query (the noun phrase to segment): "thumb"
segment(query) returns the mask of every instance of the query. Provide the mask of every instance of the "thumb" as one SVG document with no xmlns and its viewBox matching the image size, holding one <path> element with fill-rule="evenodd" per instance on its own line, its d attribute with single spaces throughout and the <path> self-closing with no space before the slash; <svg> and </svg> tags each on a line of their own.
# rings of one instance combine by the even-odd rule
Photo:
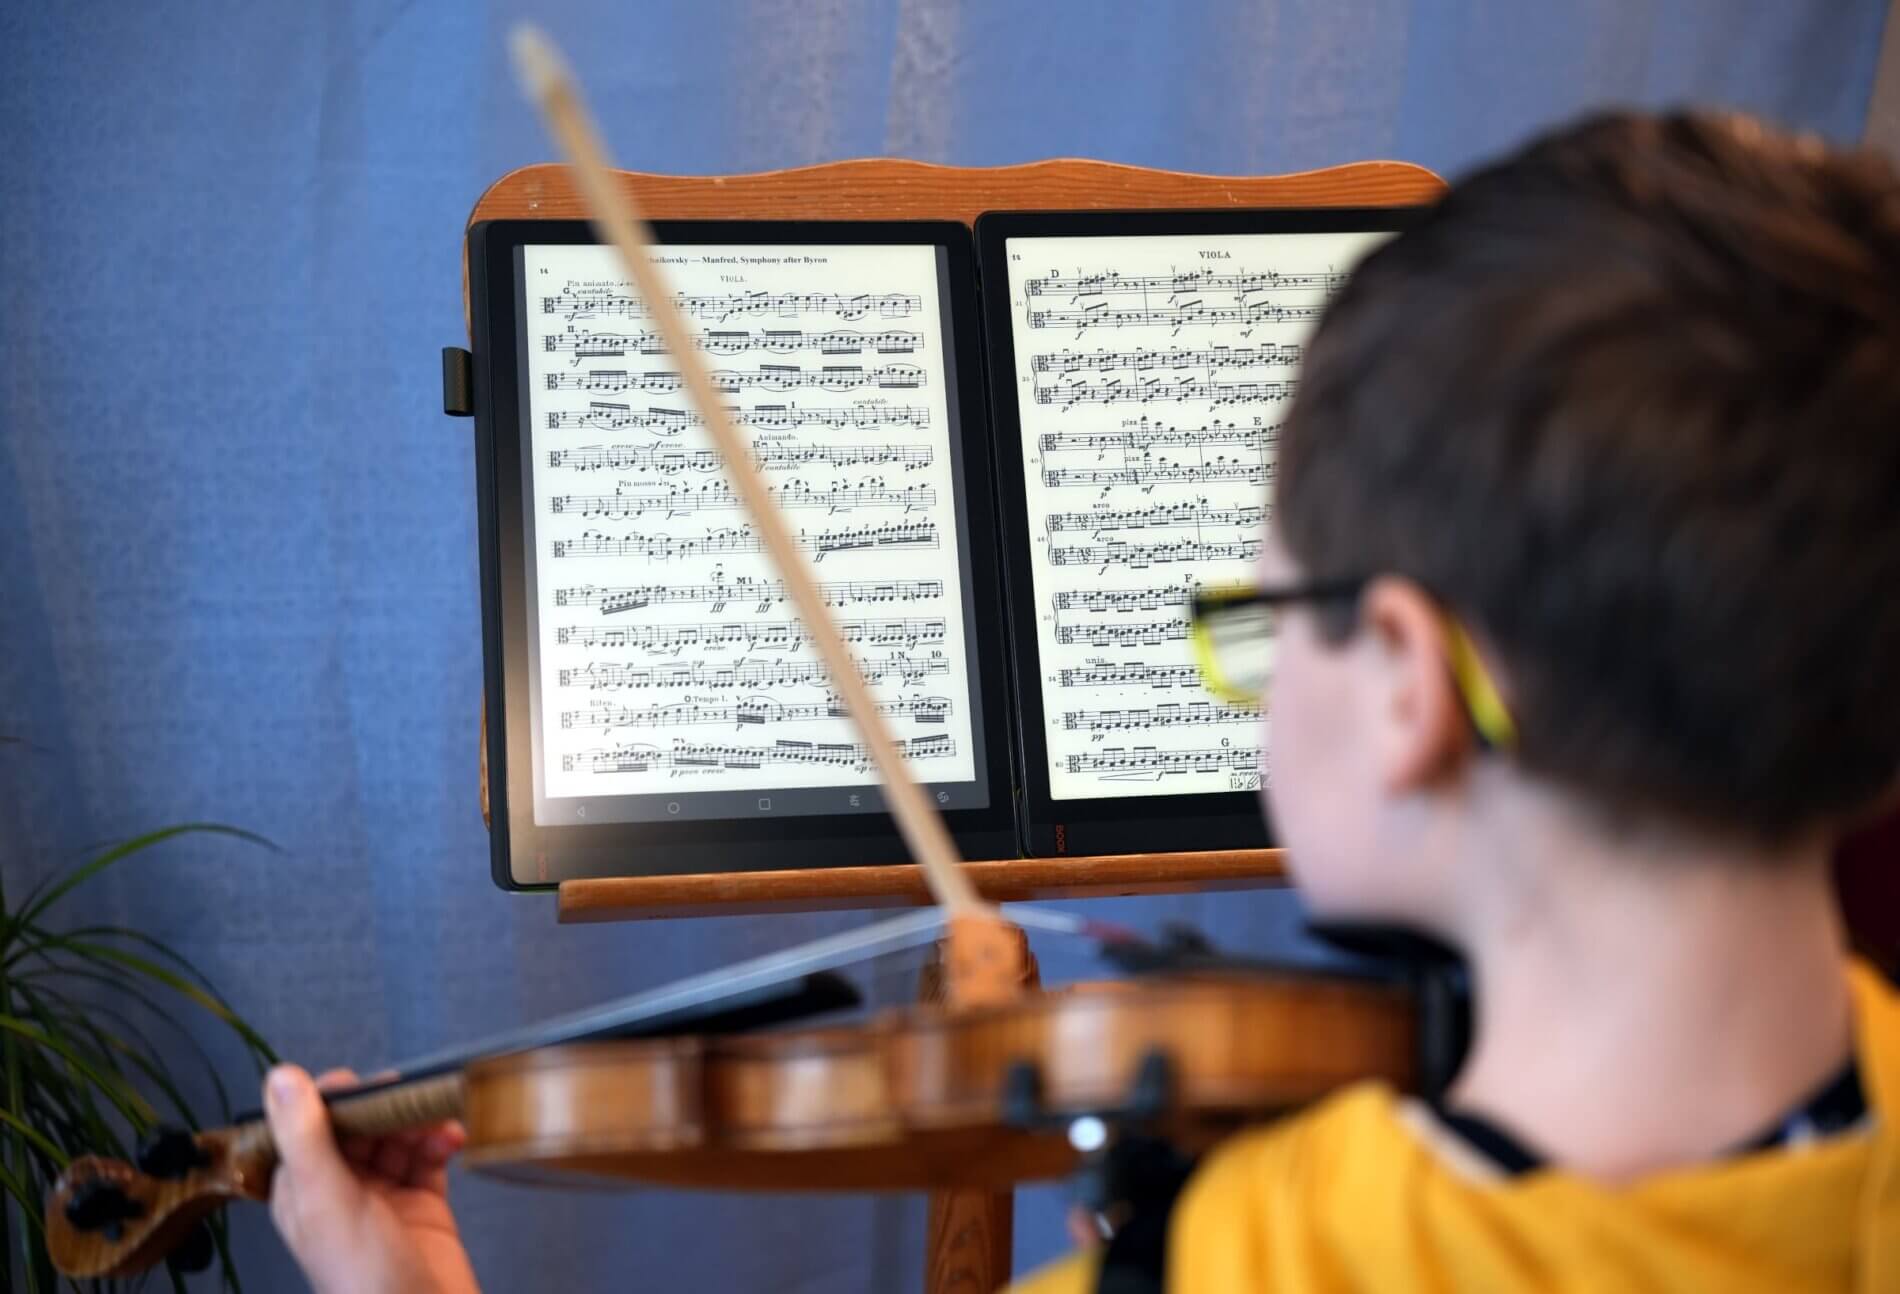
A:
<svg viewBox="0 0 1900 1294">
<path fill-rule="evenodd" d="M 317 1087 L 304 1069 L 286 1065 L 273 1068 L 265 1082 L 265 1111 L 280 1162 L 271 1187 L 272 1215 L 293 1251 L 303 1258 L 306 1247 L 321 1247 L 343 1241 L 359 1208 L 362 1189 L 342 1157 Z"/>
</svg>

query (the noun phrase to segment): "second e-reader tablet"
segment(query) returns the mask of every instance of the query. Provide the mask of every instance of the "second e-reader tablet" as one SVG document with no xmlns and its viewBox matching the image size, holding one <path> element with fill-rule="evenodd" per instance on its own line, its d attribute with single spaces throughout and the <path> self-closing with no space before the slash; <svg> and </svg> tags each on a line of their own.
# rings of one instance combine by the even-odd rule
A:
<svg viewBox="0 0 1900 1294">
<path fill-rule="evenodd" d="M 1187 604 L 1196 589 L 1250 581 L 1270 509 L 1278 427 L 1293 399 L 1304 339 L 1356 260 L 1416 216 L 1415 209 L 990 213 L 977 225 L 1020 730 L 1024 848 L 1034 856 L 1258 847 L 1270 843 L 1259 800 L 1264 716 L 1227 704 L 1202 688 L 1188 635 Z"/>
</svg>

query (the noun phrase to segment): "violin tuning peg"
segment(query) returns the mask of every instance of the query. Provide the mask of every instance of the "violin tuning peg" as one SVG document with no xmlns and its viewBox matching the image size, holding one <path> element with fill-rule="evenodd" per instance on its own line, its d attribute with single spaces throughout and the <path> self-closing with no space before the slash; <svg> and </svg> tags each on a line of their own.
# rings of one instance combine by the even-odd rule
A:
<svg viewBox="0 0 1900 1294">
<path fill-rule="evenodd" d="M 167 1265 L 177 1273 L 186 1274 L 203 1271 L 211 1265 L 216 1253 L 215 1238 L 208 1224 L 201 1223 L 190 1231 L 184 1240 L 175 1247 L 166 1257 Z"/>
<path fill-rule="evenodd" d="M 129 1195 L 118 1183 L 102 1179 L 93 1179 L 77 1184 L 65 1202 L 64 1211 L 68 1222 L 79 1232 L 105 1232 L 109 1238 L 115 1239 L 124 1222 L 143 1216 L 144 1206 Z"/>
<path fill-rule="evenodd" d="M 138 1144 L 136 1158 L 139 1169 L 148 1175 L 163 1180 L 176 1180 L 210 1164 L 211 1158 L 198 1143 L 196 1137 L 188 1130 L 171 1126 L 160 1126 L 151 1130 Z"/>
</svg>

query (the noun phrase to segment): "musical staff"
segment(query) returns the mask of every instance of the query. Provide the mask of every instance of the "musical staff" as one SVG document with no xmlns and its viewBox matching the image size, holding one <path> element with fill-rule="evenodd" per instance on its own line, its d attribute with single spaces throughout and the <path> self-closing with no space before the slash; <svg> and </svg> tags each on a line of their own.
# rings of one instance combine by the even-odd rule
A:
<svg viewBox="0 0 1900 1294">
<path fill-rule="evenodd" d="M 784 703 L 762 695 L 728 703 L 673 702 L 641 707 L 632 707 L 596 700 L 585 709 L 562 712 L 561 726 L 566 729 L 647 729 L 708 725 L 730 725 L 736 728 L 848 718 L 844 702 L 834 695 L 825 701 L 812 703 Z M 880 714 L 921 724 L 943 724 L 954 710 L 953 703 L 943 696 L 900 698 L 876 703 Z"/>
<path fill-rule="evenodd" d="M 1093 732 L 1142 731 L 1159 728 L 1223 726 L 1236 724 L 1251 725 L 1258 723 L 1261 714 L 1257 708 L 1198 701 L 1187 703 L 1167 703 L 1149 708 L 1079 710 L 1064 712 L 1061 726 L 1068 731 Z"/>
<path fill-rule="evenodd" d="M 1259 748 L 1250 747 L 1160 750 L 1152 747 L 1137 747 L 1132 749 L 1108 748 L 1068 756 L 1066 763 L 1071 773 L 1093 773 L 1112 778 L 1141 777 L 1158 777 L 1181 774 L 1233 772 L 1256 773 L 1259 767 Z"/>
<path fill-rule="evenodd" d="M 822 660 L 814 659 L 761 662 L 736 661 L 727 665 L 696 662 L 642 666 L 598 662 L 557 670 L 558 687 L 598 690 L 776 688 L 800 686 L 830 687 Z M 919 659 L 900 652 L 882 656 L 860 658 L 860 667 L 867 681 L 877 684 L 891 679 L 903 686 L 915 686 L 928 678 L 949 675 L 949 663 L 940 653 Z"/>
<path fill-rule="evenodd" d="M 915 365 L 895 364 L 868 368 L 858 365 L 829 365 L 810 371 L 794 365 L 764 365 L 752 370 L 714 369 L 710 375 L 715 388 L 725 394 L 735 394 L 748 387 L 783 391 L 813 389 L 838 392 L 866 389 L 918 389 L 925 385 L 925 371 Z M 545 351 L 570 353 L 576 366 L 583 359 L 625 355 L 625 345 L 615 348 L 613 337 L 591 334 L 574 334 L 546 338 Z M 684 380 L 678 372 L 658 370 L 624 376 L 611 384 L 611 390 L 651 393 L 673 393 L 684 389 Z M 600 381 L 598 369 L 594 380 Z"/>
<path fill-rule="evenodd" d="M 1044 528 L 1051 532 L 1085 531 L 1094 534 L 1117 530 L 1194 527 L 1236 527 L 1256 529 L 1265 523 L 1266 509 L 1264 504 L 1216 506 L 1204 495 L 1192 502 L 1153 504 L 1143 508 L 1111 508 L 1049 514 L 1044 520 Z"/>
<path fill-rule="evenodd" d="M 1173 295 L 1189 292 L 1229 292 L 1237 294 L 1292 291 L 1320 293 L 1323 300 L 1345 283 L 1346 274 L 1338 271 L 1285 273 L 1270 270 L 1224 273 L 1211 270 L 1177 271 L 1147 275 L 1125 275 L 1114 269 L 1070 278 L 1059 274 L 1027 279 L 1022 286 L 1027 296 L 1151 295 L 1158 292 Z"/>
<path fill-rule="evenodd" d="M 1144 487 L 1161 484 L 1200 485 L 1235 482 L 1257 487 L 1270 483 L 1274 477 L 1274 463 L 1236 462 L 1221 456 L 1211 463 L 1112 468 L 1046 468 L 1042 474 L 1043 483 L 1050 488 L 1126 486 Z"/>
<path fill-rule="evenodd" d="M 1059 671 L 1058 680 L 1061 688 L 1103 687 L 1199 688 L 1199 671 L 1196 665 L 1155 665 L 1142 662 L 1116 663 L 1094 660 L 1083 666 L 1065 668 Z"/>
<path fill-rule="evenodd" d="M 1191 578 L 1182 584 L 1121 589 L 1066 589 L 1053 594 L 1051 605 L 1057 611 L 1072 610 L 1100 613 L 1106 612 L 1119 613 L 1138 610 L 1151 612 L 1170 607 L 1186 607 L 1193 593 L 1200 587 L 1199 582 Z"/>
<path fill-rule="evenodd" d="M 1297 383 L 1287 380 L 1251 380 L 1223 382 L 1211 377 L 1205 379 L 1186 377 L 1169 381 L 1160 377 L 1138 378 L 1133 383 L 1109 378 L 1098 382 L 1081 381 L 1037 387 L 1035 397 L 1039 404 L 1069 407 L 1081 404 L 1147 403 L 1204 400 L 1216 405 L 1266 403 L 1291 400 Z"/>
<path fill-rule="evenodd" d="M 555 629 L 556 644 L 598 648 L 635 649 L 672 655 L 688 648 L 741 648 L 747 651 L 771 650 L 794 653 L 808 644 L 808 634 L 799 620 L 761 622 L 749 621 L 604 627 L 569 625 Z M 941 645 L 946 639 L 946 622 L 940 617 L 907 617 L 882 621 L 854 620 L 840 622 L 839 630 L 847 643 L 875 646 L 900 646 L 912 650 L 923 645 Z"/>
<path fill-rule="evenodd" d="M 548 467 L 568 467 L 578 472 L 611 471 L 641 475 L 671 476 L 683 473 L 705 474 L 724 471 L 718 451 L 709 449 L 689 450 L 666 443 L 639 446 L 621 445 L 549 450 Z M 929 446 L 856 444 L 850 445 L 768 444 L 754 446 L 753 461 L 761 471 L 770 472 L 822 467 L 837 469 L 856 467 L 895 466 L 911 473 L 932 466 L 936 456 Z"/>
<path fill-rule="evenodd" d="M 1125 566 L 1140 569 L 1153 565 L 1182 562 L 1219 562 L 1252 561 L 1260 552 L 1261 540 L 1254 538 L 1228 542 L 1214 542 L 1195 539 L 1186 539 L 1142 544 L 1116 540 L 1097 545 L 1052 547 L 1049 553 L 1050 565 Z"/>
<path fill-rule="evenodd" d="M 605 494 L 554 496 L 550 503 L 551 513 L 584 517 L 625 519 L 656 512 L 677 516 L 696 512 L 741 510 L 743 505 L 729 485 L 722 481 L 693 486 L 666 484 Z M 822 509 L 833 512 L 873 508 L 895 508 L 907 513 L 936 506 L 936 490 L 923 484 L 890 488 L 879 477 L 862 484 L 837 483 L 818 489 L 800 480 L 772 487 L 769 492 L 779 507 L 787 509 Z"/>
<path fill-rule="evenodd" d="M 768 746 L 676 741 L 669 751 L 641 743 L 589 750 L 562 756 L 563 771 L 597 774 L 665 771 L 677 774 L 710 770 L 758 770 L 774 765 L 822 765 L 862 774 L 872 769 L 869 754 L 860 742 L 815 742 L 780 739 Z M 947 735 L 935 734 L 926 737 L 896 738 L 892 743 L 901 757 L 911 760 L 950 758 L 956 754 L 956 741 Z"/>
<path fill-rule="evenodd" d="M 842 408 L 766 404 L 750 406 L 727 406 L 735 421 L 754 430 L 775 432 L 817 427 L 832 429 L 922 429 L 930 426 L 930 411 L 918 406 Z M 579 410 L 554 410 L 547 413 L 545 425 L 550 430 L 584 427 L 605 430 L 641 429 L 672 437 L 701 426 L 698 414 L 684 409 L 653 407 L 637 410 L 624 403 L 596 401 Z M 593 371 L 586 374 L 547 374 L 548 391 L 579 390 L 608 393 L 627 389 L 629 378 L 624 371 Z"/>
<path fill-rule="evenodd" d="M 901 293 L 749 292 L 674 295 L 674 302 L 689 319 L 724 321 L 733 317 L 766 314 L 788 317 L 826 312 L 847 321 L 874 315 L 885 319 L 918 315 L 922 308 L 921 296 Z M 541 297 L 542 313 L 572 320 L 597 317 L 646 318 L 646 306 L 636 295 L 618 292 L 593 292 L 569 290 Z"/>
<path fill-rule="evenodd" d="M 1301 362 L 1303 348 L 1299 344 L 1269 345 L 1259 347 L 1222 345 L 1197 348 L 1176 347 L 1126 351 L 1100 351 L 1084 354 L 1066 350 L 1035 356 L 1031 366 L 1034 372 L 1068 376 L 1081 372 L 1110 371 L 1120 369 L 1149 370 L 1218 369 L 1234 367 L 1263 367 L 1296 366 Z"/>
<path fill-rule="evenodd" d="M 1055 642 L 1064 645 L 1081 645 L 1101 647 L 1124 647 L 1153 646 L 1187 639 L 1188 627 L 1185 617 L 1177 617 L 1161 621 L 1091 623 L 1058 625 L 1055 630 Z"/>
<path fill-rule="evenodd" d="M 1027 320 L 1033 329 L 1074 329 L 1079 334 L 1091 328 L 1164 327 L 1176 329 L 1196 325 L 1228 325 L 1246 328 L 1265 323 L 1316 322 L 1323 312 L 1323 305 L 1282 305 L 1267 301 L 1245 302 L 1224 307 L 1198 300 L 1114 310 L 1105 301 L 1080 308 L 1031 312 Z"/>
<path fill-rule="evenodd" d="M 763 553 L 762 543 L 750 525 L 713 529 L 701 537 L 689 538 L 657 533 L 633 532 L 611 535 L 591 529 L 583 531 L 577 539 L 554 541 L 550 547 L 553 559 L 587 556 L 639 557 L 647 561 L 664 562 L 697 557 Z M 917 522 L 826 529 L 815 532 L 801 528 L 794 537 L 798 546 L 820 563 L 827 554 L 866 549 L 935 549 L 940 546 L 935 522 Z"/>
<path fill-rule="evenodd" d="M 758 352 L 781 354 L 814 351 L 821 355 L 870 354 L 915 354 L 924 348 L 923 333 L 889 330 L 871 333 L 838 329 L 809 333 L 799 329 L 783 330 L 764 329 L 757 332 L 746 330 L 711 330 L 695 339 L 697 348 L 708 353 L 729 356 Z M 600 355 L 666 356 L 661 336 L 651 331 L 632 334 L 588 333 L 570 326 L 566 333 L 550 334 L 544 339 L 544 350 L 565 353 L 601 346 L 615 348 L 592 351 Z M 577 338 L 593 339 L 583 345 Z"/>
<path fill-rule="evenodd" d="M 730 604 L 763 612 L 788 601 L 788 592 L 781 580 L 739 577 L 731 579 L 716 578 L 710 583 L 654 584 L 631 586 L 599 586 L 588 584 L 554 589 L 551 605 L 556 608 L 598 607 L 603 616 L 661 606 L 706 605 L 711 614 L 720 614 Z M 945 598 L 945 586 L 942 580 L 851 580 L 820 583 L 818 587 L 827 604 L 833 608 L 864 604 L 932 602 Z"/>
<path fill-rule="evenodd" d="M 1260 455 L 1277 446 L 1278 426 L 1240 426 L 1213 420 L 1206 427 L 1186 428 L 1153 424 L 1144 417 L 1133 425 L 1106 431 L 1073 432 L 1069 431 L 1045 433 L 1037 439 L 1040 452 L 1116 450 L 1125 455 L 1151 456 L 1156 449 L 1169 450 L 1245 449 Z"/>
</svg>

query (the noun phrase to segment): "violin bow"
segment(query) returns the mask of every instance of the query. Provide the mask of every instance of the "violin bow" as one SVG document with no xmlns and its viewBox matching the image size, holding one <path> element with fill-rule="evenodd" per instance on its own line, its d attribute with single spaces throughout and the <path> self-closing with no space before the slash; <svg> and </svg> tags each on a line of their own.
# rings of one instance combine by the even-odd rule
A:
<svg viewBox="0 0 1900 1294">
<path fill-rule="evenodd" d="M 598 233 L 617 251 L 622 266 L 635 284 L 744 505 L 873 760 L 898 829 L 946 918 L 945 983 L 953 1006 L 1002 1001 L 1016 996 L 1022 975 L 1020 940 L 994 907 L 981 900 L 964 872 L 948 829 L 896 749 L 889 730 L 789 528 L 715 388 L 686 321 L 650 251 L 654 239 L 632 196 L 613 179 L 601 139 L 562 58 L 538 28 L 522 23 L 510 35 L 517 75 L 565 154 Z"/>
</svg>

